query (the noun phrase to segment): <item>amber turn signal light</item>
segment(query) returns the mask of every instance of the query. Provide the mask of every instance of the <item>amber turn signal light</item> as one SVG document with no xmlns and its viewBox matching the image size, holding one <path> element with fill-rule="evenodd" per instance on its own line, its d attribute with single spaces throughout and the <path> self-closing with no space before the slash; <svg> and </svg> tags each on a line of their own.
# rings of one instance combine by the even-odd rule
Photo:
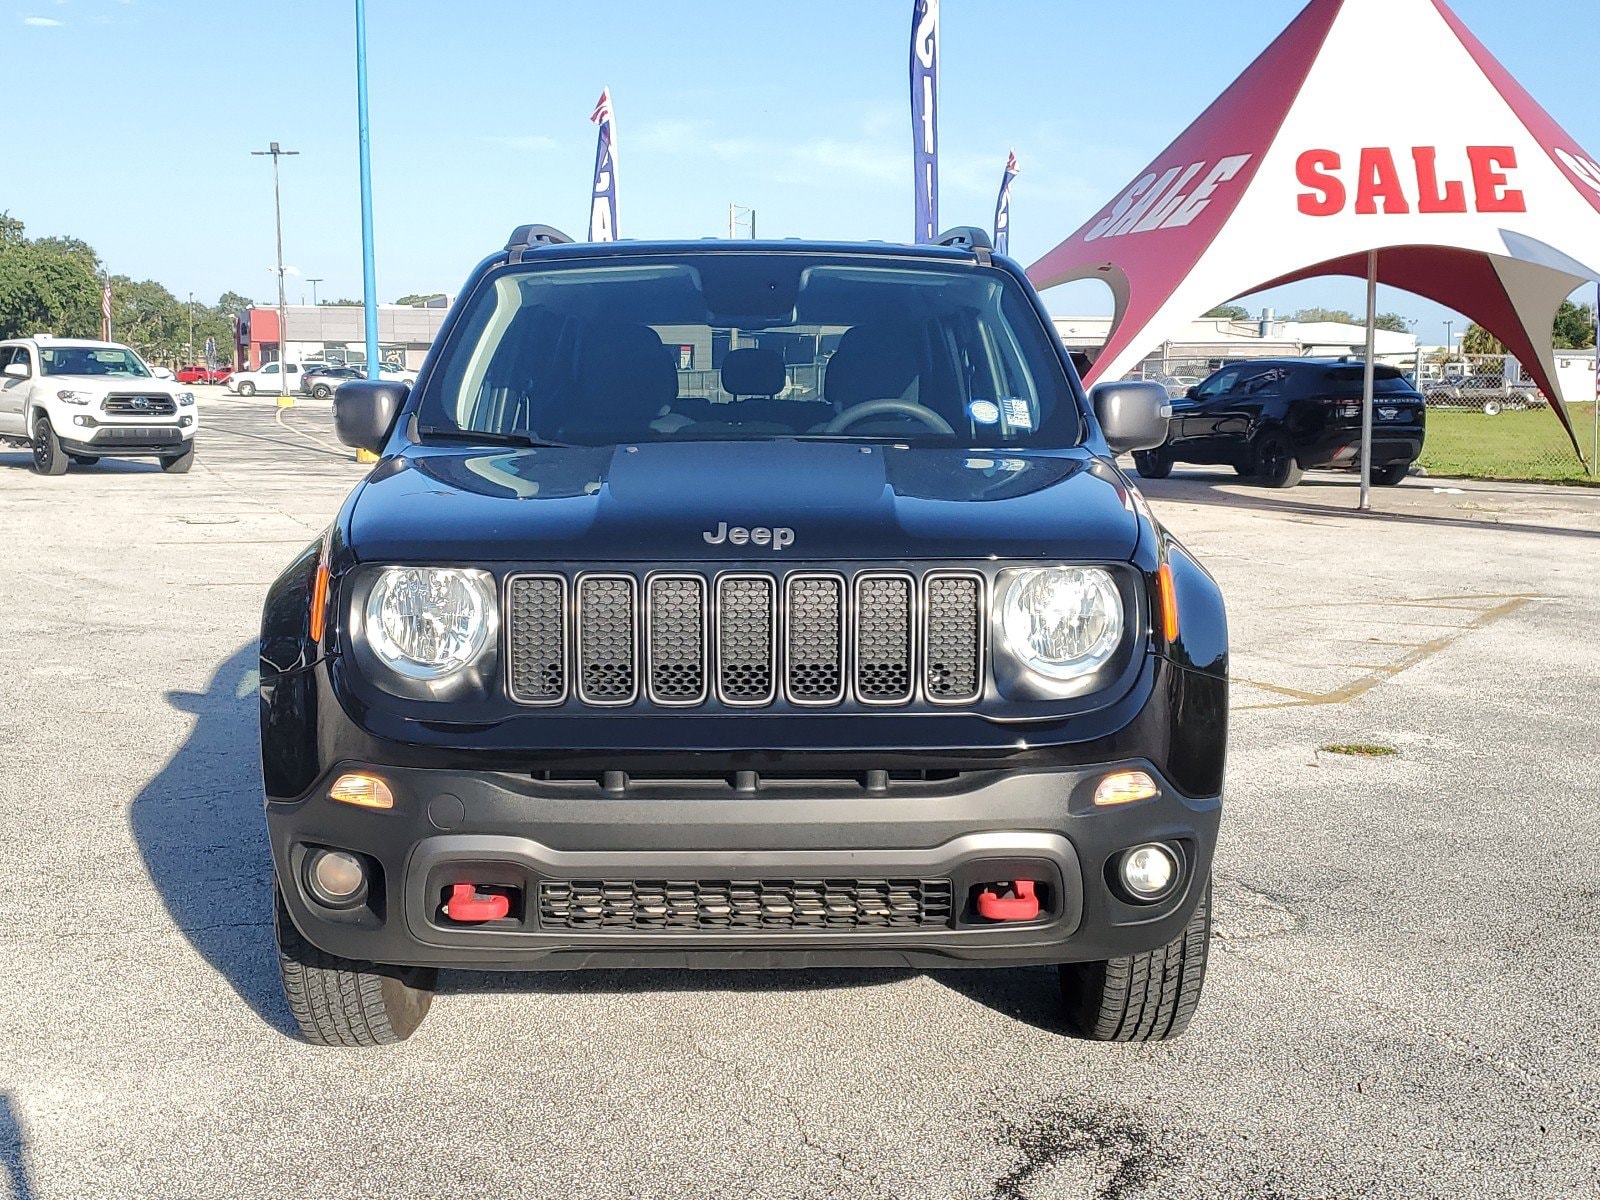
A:
<svg viewBox="0 0 1600 1200">
<path fill-rule="evenodd" d="M 362 774 L 350 773 L 340 777 L 329 791 L 329 798 L 335 801 L 375 809 L 393 809 L 394 801 L 392 791 L 382 779 Z"/>
<path fill-rule="evenodd" d="M 1179 618 L 1174 578 L 1170 564 L 1162 562 L 1158 574 L 1158 586 L 1163 634 L 1165 640 L 1169 645 L 1177 641 L 1179 634 Z"/>
<path fill-rule="evenodd" d="M 1127 771 L 1109 775 L 1097 786 L 1093 801 L 1096 806 L 1114 806 L 1152 798 L 1160 794 L 1160 789 L 1151 776 L 1143 771 Z"/>
</svg>

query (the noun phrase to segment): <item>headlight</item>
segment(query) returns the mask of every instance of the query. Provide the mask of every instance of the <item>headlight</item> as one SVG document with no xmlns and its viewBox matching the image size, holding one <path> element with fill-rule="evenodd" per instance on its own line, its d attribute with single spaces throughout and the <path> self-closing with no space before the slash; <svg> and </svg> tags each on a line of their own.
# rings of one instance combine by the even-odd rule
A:
<svg viewBox="0 0 1600 1200">
<path fill-rule="evenodd" d="M 177 394 L 176 399 L 179 406 L 192 406 L 195 402 L 195 397 L 193 393 L 187 392 Z"/>
<path fill-rule="evenodd" d="M 69 404 L 80 405 L 87 405 L 93 397 L 92 393 L 72 390 L 62 390 L 57 392 L 57 399 Z"/>
<path fill-rule="evenodd" d="M 1012 576 L 1001 601 L 1001 629 L 1008 651 L 1028 669 L 1052 681 L 1072 681 L 1095 672 L 1110 660 L 1122 642 L 1125 625 L 1122 596 L 1109 572 L 1099 568 L 1051 567 L 1020 570 Z"/>
<path fill-rule="evenodd" d="M 369 646 L 381 661 L 397 673 L 415 680 L 440 680 L 460 670 L 481 656 L 490 636 L 494 601 L 492 580 L 485 572 L 423 567 L 392 567 L 384 570 L 373 586 L 366 603 L 365 626 Z"/>
</svg>

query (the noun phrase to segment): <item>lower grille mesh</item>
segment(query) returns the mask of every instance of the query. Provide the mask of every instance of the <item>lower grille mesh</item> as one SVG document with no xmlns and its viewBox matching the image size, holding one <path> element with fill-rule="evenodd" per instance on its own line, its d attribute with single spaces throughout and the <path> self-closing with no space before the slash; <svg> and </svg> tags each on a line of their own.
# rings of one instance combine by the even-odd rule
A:
<svg viewBox="0 0 1600 1200">
<path fill-rule="evenodd" d="M 541 881 L 538 890 L 539 920 L 542 928 L 585 930 L 610 929 L 625 932 L 692 930 L 740 932 L 870 931 L 945 926 L 952 920 L 952 888 L 949 880 L 893 879 L 760 879 L 756 880 L 603 880 Z"/>
</svg>

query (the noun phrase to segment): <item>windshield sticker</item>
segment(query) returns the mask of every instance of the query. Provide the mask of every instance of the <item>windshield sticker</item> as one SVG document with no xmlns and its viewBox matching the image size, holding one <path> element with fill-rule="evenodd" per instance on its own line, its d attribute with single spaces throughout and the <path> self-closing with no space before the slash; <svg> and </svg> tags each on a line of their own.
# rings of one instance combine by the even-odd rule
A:
<svg viewBox="0 0 1600 1200">
<path fill-rule="evenodd" d="M 982 425 L 993 425 L 999 422 L 1001 413 L 998 405 L 992 401 L 983 399 L 974 399 L 969 404 L 968 409 L 971 419 L 976 423 Z"/>
<path fill-rule="evenodd" d="M 1022 397 L 1010 396 L 1001 399 L 1007 425 L 1014 429 L 1033 429 L 1033 417 L 1031 407 L 1027 399 Z"/>
</svg>

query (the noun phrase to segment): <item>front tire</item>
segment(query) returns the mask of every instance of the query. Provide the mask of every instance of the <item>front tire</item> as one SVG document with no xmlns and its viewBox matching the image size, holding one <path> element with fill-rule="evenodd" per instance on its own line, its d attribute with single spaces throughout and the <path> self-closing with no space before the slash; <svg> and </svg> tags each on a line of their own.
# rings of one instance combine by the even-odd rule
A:
<svg viewBox="0 0 1600 1200">
<path fill-rule="evenodd" d="M 332 1046 L 368 1046 L 393 1044 L 405 1040 L 416 1030 L 431 1006 L 437 973 L 434 969 L 389 967 L 327 954 L 306 941 L 291 921 L 280 891 L 275 887 L 275 932 L 282 985 L 289 1007 L 305 1039 L 312 1044 Z"/>
<path fill-rule="evenodd" d="M 1152 952 L 1099 962 L 1064 964 L 1059 968 L 1066 1023 L 1071 1032 L 1086 1039 L 1109 1042 L 1148 1042 L 1175 1039 L 1187 1030 L 1198 1007 L 1204 980 L 1211 937 L 1210 887 L 1208 882 L 1196 911 L 1178 939 Z"/>
<path fill-rule="evenodd" d="M 1296 460 L 1289 437 L 1280 430 L 1268 430 L 1258 437 L 1255 448 L 1253 477 L 1265 487 L 1281 489 L 1291 488 L 1297 485 L 1303 477 L 1303 471 Z"/>
<path fill-rule="evenodd" d="M 255 385 L 248 381 L 238 384 L 238 394 L 242 397 L 253 397 L 256 393 Z"/>
<path fill-rule="evenodd" d="M 1170 476 L 1175 461 L 1170 451 L 1163 449 L 1139 451 L 1133 455 L 1136 470 L 1142 478 L 1156 480 L 1164 479 Z"/>
<path fill-rule="evenodd" d="M 164 472 L 178 474 L 189 472 L 193 464 L 195 456 L 195 446 L 192 440 L 179 455 L 161 457 L 160 462 L 161 468 Z"/>
<path fill-rule="evenodd" d="M 59 476 L 66 473 L 70 459 L 62 449 L 47 415 L 40 413 L 34 421 L 31 437 L 34 469 L 38 474 L 48 476 Z"/>
</svg>

